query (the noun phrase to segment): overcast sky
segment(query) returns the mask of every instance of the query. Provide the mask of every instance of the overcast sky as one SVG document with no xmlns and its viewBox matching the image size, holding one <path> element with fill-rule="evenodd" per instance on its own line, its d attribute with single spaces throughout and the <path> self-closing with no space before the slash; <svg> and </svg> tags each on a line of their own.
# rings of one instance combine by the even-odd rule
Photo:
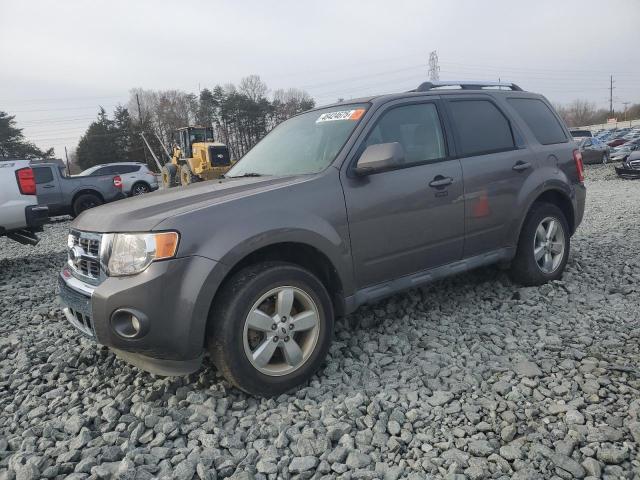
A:
<svg viewBox="0 0 640 480">
<path fill-rule="evenodd" d="M 438 50 L 442 79 L 510 80 L 555 102 L 567 103 L 579 97 L 608 108 L 610 74 L 614 75 L 614 107 L 622 111 L 624 102 L 640 103 L 640 0 L 515 0 L 359 1 L 333 0 L 311 1 L 252 1 L 180 1 L 0 0 L 0 109 L 15 115 L 25 134 L 41 147 L 55 146 L 57 156 L 63 156 L 65 145 L 72 150 L 101 105 L 110 112 L 116 104 L 127 102 L 129 88 L 164 89 L 176 88 L 195 93 L 201 88 L 238 81 L 244 76 L 258 73 L 271 89 L 294 87 L 306 89 L 320 105 L 337 99 L 411 89 L 427 78 L 428 52 Z"/>
</svg>

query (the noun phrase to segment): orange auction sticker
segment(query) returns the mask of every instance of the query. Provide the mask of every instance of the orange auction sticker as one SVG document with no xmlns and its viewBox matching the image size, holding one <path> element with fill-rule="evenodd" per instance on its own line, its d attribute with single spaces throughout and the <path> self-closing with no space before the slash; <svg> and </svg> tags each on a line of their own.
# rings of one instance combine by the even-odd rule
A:
<svg viewBox="0 0 640 480">
<path fill-rule="evenodd" d="M 365 109 L 360 109 L 346 110 L 330 112 L 324 113 L 320 115 L 316 121 L 316 123 L 345 120 L 358 120 L 362 117 L 365 112 Z"/>
</svg>

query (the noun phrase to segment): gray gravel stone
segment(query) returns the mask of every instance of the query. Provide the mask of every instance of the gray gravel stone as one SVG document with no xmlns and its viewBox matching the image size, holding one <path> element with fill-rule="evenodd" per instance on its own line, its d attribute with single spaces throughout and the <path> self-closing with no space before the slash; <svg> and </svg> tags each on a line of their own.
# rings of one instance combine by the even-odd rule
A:
<svg viewBox="0 0 640 480">
<path fill-rule="evenodd" d="M 38 478 L 250 478 L 261 480 L 323 478 L 429 478 L 560 479 L 586 475 L 610 479 L 631 478 L 639 470 L 640 412 L 640 380 L 637 375 L 640 338 L 640 262 L 640 184 L 618 179 L 610 166 L 588 166 L 587 175 L 588 198 L 584 220 L 571 242 L 572 251 L 562 280 L 536 287 L 519 288 L 498 268 L 481 269 L 423 287 L 362 308 L 336 324 L 335 338 L 323 369 L 298 391 L 271 399 L 250 397 L 229 386 L 207 359 L 202 370 L 187 377 L 157 378 L 119 360 L 107 349 L 83 338 L 68 325 L 55 301 L 55 278 L 64 261 L 68 221 L 56 219 L 44 228 L 39 245 L 30 248 L 0 239 L 0 393 L 0 417 L 0 479 L 16 479 L 17 475 Z"/>
<path fill-rule="evenodd" d="M 289 472 L 294 473 L 300 473 L 309 471 L 313 469 L 318 465 L 319 461 L 317 457 L 313 456 L 307 456 L 303 457 L 294 457 L 289 465 Z"/>
</svg>

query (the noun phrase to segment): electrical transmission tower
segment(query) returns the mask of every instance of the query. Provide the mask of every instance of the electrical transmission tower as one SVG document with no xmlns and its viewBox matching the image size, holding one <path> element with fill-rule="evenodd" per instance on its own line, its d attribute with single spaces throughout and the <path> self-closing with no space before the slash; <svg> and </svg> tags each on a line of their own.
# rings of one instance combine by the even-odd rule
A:
<svg viewBox="0 0 640 480">
<path fill-rule="evenodd" d="M 438 58 L 437 51 L 434 50 L 430 53 L 429 58 L 429 68 L 428 73 L 430 81 L 439 81 L 439 74 L 440 68 L 438 62 Z"/>
</svg>

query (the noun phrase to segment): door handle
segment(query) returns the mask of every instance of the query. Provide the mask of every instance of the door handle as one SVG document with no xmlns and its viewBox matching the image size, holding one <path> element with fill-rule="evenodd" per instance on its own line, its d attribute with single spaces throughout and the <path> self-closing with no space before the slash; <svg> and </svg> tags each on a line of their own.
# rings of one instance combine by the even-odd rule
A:
<svg viewBox="0 0 640 480">
<path fill-rule="evenodd" d="M 45 186 L 41 187 L 47 189 L 54 188 L 54 185 L 44 185 Z"/>
<path fill-rule="evenodd" d="M 453 182 L 453 178 L 449 177 L 444 177 L 441 175 L 437 175 L 428 185 L 434 188 L 438 188 L 445 187 L 452 184 Z"/>
<path fill-rule="evenodd" d="M 515 171 L 523 171 L 530 168 L 531 166 L 532 165 L 528 162 L 525 162 L 519 161 L 511 168 Z"/>
</svg>

